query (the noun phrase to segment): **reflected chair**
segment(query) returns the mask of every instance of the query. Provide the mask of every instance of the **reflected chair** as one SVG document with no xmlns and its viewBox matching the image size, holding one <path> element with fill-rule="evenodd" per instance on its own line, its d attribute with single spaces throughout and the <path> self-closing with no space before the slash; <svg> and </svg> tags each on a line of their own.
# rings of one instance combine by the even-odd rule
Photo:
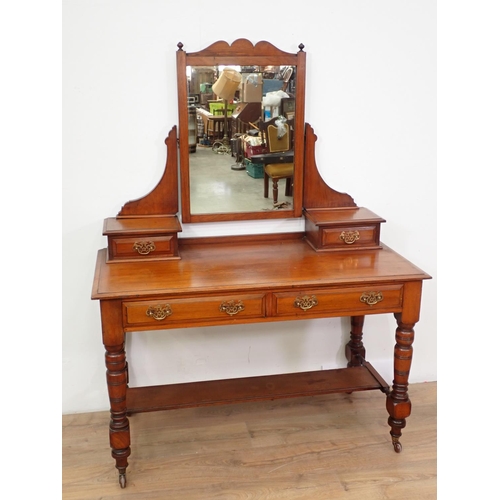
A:
<svg viewBox="0 0 500 500">
<path fill-rule="evenodd" d="M 264 163 L 264 197 L 269 198 L 269 179 L 271 179 L 273 186 L 273 204 L 278 206 L 278 181 L 281 179 L 286 179 L 285 192 L 285 196 L 292 196 L 293 184 L 294 155 L 291 149 L 291 131 L 287 122 L 284 125 L 285 132 L 281 135 L 276 122 L 278 118 L 276 118 L 260 124 L 260 128 L 264 133 L 265 140 L 269 153 L 254 156 L 252 159 Z"/>
<path fill-rule="evenodd" d="M 209 115 L 207 122 L 207 135 L 212 142 L 219 141 L 223 140 L 224 132 L 224 121 L 225 117 L 221 115 Z"/>
</svg>

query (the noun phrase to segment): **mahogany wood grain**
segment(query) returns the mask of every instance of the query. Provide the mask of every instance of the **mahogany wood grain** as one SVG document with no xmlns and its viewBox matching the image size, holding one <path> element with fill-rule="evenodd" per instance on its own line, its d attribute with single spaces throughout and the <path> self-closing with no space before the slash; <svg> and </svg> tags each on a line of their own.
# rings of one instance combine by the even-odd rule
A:
<svg viewBox="0 0 500 500">
<path fill-rule="evenodd" d="M 384 392 L 388 390 L 388 386 L 370 364 L 370 369 L 361 365 L 355 367 L 321 371 L 209 381 L 135 388 L 128 388 L 127 393 L 127 410 L 129 414 L 140 412 L 214 405 L 310 396 L 340 392 L 350 392 L 379 389 Z"/>
<path fill-rule="evenodd" d="M 211 293 L 268 290 L 281 291 L 290 288 L 314 288 L 403 283 L 414 280 L 428 279 L 429 275 L 384 245 L 380 250 L 362 250 L 344 253 L 317 253 L 305 242 L 303 233 L 293 233 L 288 235 L 256 236 L 186 239 L 179 240 L 179 250 L 181 257 L 180 261 L 120 263 L 106 266 L 105 249 L 98 252 L 97 271 L 92 294 L 92 299 L 103 299 L 136 297 L 139 289 L 143 298 L 170 295 L 177 297 Z"/>
</svg>

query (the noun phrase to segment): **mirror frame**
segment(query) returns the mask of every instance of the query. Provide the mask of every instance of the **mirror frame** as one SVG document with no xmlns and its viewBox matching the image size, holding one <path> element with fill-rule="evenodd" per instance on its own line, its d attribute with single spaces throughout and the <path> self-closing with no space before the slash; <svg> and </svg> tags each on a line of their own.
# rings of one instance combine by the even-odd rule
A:
<svg viewBox="0 0 500 500">
<path fill-rule="evenodd" d="M 305 119 L 305 72 L 306 54 L 303 50 L 304 46 L 300 44 L 298 53 L 290 53 L 282 51 L 267 41 L 260 41 L 255 44 L 246 39 L 237 39 L 231 45 L 224 41 L 217 41 L 201 51 L 190 53 L 184 52 L 182 43 L 178 43 L 177 60 L 177 79 L 179 126 L 179 144 L 181 191 L 181 204 L 182 222 L 186 223 L 291 218 L 302 217 L 303 193 Z M 288 210 L 281 210 L 246 212 L 237 212 L 202 214 L 191 214 L 189 164 L 187 85 L 187 79 L 186 70 L 187 66 L 215 66 L 222 65 L 296 66 L 294 141 L 294 173 L 293 206 Z"/>
</svg>

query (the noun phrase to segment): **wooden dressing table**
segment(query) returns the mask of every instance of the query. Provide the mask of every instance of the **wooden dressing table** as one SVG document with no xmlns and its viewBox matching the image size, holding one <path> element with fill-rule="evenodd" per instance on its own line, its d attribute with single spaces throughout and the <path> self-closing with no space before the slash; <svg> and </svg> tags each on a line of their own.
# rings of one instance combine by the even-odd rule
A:
<svg viewBox="0 0 500 500">
<path fill-rule="evenodd" d="M 219 404 L 377 389 L 387 394 L 388 422 L 395 452 L 401 451 L 400 436 L 411 410 L 408 387 L 415 324 L 419 318 L 422 283 L 429 276 L 380 242 L 380 225 L 385 221 L 365 208 L 357 207 L 350 195 L 336 192 L 323 182 L 317 170 L 314 154 L 315 134 L 309 125 L 299 126 L 295 136 L 305 138 L 295 142 L 294 208 L 289 211 L 305 217 L 305 232 L 298 233 L 192 238 L 177 238 L 182 227 L 178 220 L 177 169 L 177 127 L 173 128 L 166 140 L 167 160 L 164 174 L 156 188 L 143 198 L 126 203 L 116 218 L 105 219 L 104 233 L 108 238 L 108 248 L 98 251 L 92 298 L 100 301 L 102 328 L 111 416 L 110 425 L 110 442 L 121 486 L 125 488 L 130 442 L 129 413 Z M 126 332 L 295 320 L 351 316 L 350 340 L 346 346 L 347 368 L 311 372 L 147 387 L 128 388 L 128 368 L 124 349 Z M 301 47 L 297 54 L 283 53 L 265 41 L 254 45 L 244 39 L 229 45 L 221 41 L 194 55 L 193 60 L 202 66 L 217 53 L 231 61 L 232 56 L 261 57 L 269 64 L 284 60 L 297 68 L 296 122 L 303 118 L 305 55 Z M 363 324 L 365 315 L 388 313 L 396 316 L 396 344 L 394 350 L 394 379 L 391 388 L 364 357 Z M 189 212 L 189 187 L 186 115 L 182 106 L 186 89 L 183 79 L 187 55 L 179 43 L 178 60 L 179 108 L 179 143 L 184 222 L 201 217 Z M 234 219 L 277 217 L 275 212 L 258 214 L 232 214 Z M 227 220 L 227 214 L 214 214 L 207 220 Z"/>
</svg>

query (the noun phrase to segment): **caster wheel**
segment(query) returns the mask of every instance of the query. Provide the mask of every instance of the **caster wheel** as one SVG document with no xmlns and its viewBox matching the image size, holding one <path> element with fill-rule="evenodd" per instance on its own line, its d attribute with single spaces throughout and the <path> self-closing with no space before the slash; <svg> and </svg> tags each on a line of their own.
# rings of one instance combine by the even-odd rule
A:
<svg viewBox="0 0 500 500">
<path fill-rule="evenodd" d="M 400 443 L 398 439 L 394 439 L 393 437 L 393 444 L 394 450 L 396 453 L 400 453 L 401 452 L 403 448 L 401 443 Z"/>
<path fill-rule="evenodd" d="M 124 474 L 120 474 L 119 477 L 119 483 L 121 488 L 125 488 L 126 486 L 126 475 Z"/>
</svg>

